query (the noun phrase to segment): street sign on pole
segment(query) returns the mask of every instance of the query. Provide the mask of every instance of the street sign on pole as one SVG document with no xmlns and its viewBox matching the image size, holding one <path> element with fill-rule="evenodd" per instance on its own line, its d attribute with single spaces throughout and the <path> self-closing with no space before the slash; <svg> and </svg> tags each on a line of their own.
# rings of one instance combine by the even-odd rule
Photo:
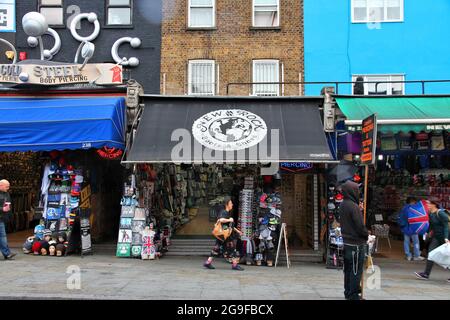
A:
<svg viewBox="0 0 450 320">
<path fill-rule="evenodd" d="M 376 114 L 374 114 L 363 120 L 362 125 L 362 140 L 361 165 L 371 165 L 375 164 L 376 156 L 377 127 L 377 123 Z"/>
<path fill-rule="evenodd" d="M 365 166 L 364 194 L 364 225 L 366 224 L 367 210 L 367 199 L 368 187 L 369 165 L 374 165 L 376 160 L 377 130 L 377 119 L 376 114 L 374 114 L 363 120 L 362 125 L 362 133 L 361 160 L 361 164 Z M 363 274 L 361 284 L 361 290 L 362 288 L 361 296 L 363 299 L 364 295 L 364 272 Z"/>
</svg>

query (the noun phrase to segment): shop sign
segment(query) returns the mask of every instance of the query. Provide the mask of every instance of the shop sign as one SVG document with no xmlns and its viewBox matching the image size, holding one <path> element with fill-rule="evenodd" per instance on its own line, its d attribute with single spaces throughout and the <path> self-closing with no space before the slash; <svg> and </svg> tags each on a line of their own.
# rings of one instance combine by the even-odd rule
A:
<svg viewBox="0 0 450 320">
<path fill-rule="evenodd" d="M 309 170 L 313 169 L 313 163 L 305 162 L 287 162 L 285 163 L 280 163 L 280 169 L 284 171 L 295 173 Z"/>
<path fill-rule="evenodd" d="M 98 85 L 107 85 L 122 84 L 122 67 L 117 65 L 108 63 L 100 64 L 86 64 L 84 68 L 80 71 L 80 65 L 76 64 L 61 64 L 48 62 L 45 64 L 4 64 L 0 65 L 0 82 L 5 83 L 24 84 L 43 85 L 48 86 L 81 83 L 94 83 Z"/>
<path fill-rule="evenodd" d="M 115 160 L 121 158 L 123 154 L 123 150 L 122 149 L 114 148 L 103 147 L 103 148 L 97 150 L 97 154 L 102 158 L 110 160 Z"/>
<path fill-rule="evenodd" d="M 16 17 L 15 6 L 16 8 L 15 0 L 1 0 L 0 3 L 0 32 L 15 32 L 16 30 Z"/>
<path fill-rule="evenodd" d="M 374 114 L 363 120 L 362 125 L 362 144 L 361 165 L 370 165 L 375 163 L 376 148 L 377 134 L 377 127 L 376 114 Z"/>
<path fill-rule="evenodd" d="M 265 122 L 260 116 L 248 111 L 237 109 L 231 109 L 227 110 L 218 110 L 207 113 L 196 120 L 193 125 L 192 130 L 193 135 L 198 142 L 209 149 L 223 151 L 234 151 L 246 149 L 254 146 L 260 143 L 267 135 L 267 126 Z"/>
<path fill-rule="evenodd" d="M 427 125 L 426 129 L 427 131 L 442 130 L 450 130 L 450 124 L 437 124 L 435 125 Z"/>
</svg>

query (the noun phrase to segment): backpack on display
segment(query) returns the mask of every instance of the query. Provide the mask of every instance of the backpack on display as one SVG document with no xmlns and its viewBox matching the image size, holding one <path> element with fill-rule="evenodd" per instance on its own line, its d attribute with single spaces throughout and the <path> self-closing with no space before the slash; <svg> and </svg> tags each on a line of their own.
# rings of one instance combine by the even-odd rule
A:
<svg viewBox="0 0 450 320">
<path fill-rule="evenodd" d="M 397 143 L 395 137 L 396 136 L 392 133 L 388 133 L 384 134 L 381 134 L 380 138 L 381 146 L 381 150 L 386 151 L 393 151 L 397 150 Z"/>
<path fill-rule="evenodd" d="M 446 149 L 444 134 L 443 132 L 436 132 L 436 131 L 431 134 L 431 149 L 434 151 L 442 151 Z"/>
<path fill-rule="evenodd" d="M 415 149 L 418 150 L 429 150 L 430 148 L 430 143 L 429 134 L 423 131 L 419 132 L 421 133 L 416 133 L 415 138 Z"/>
<path fill-rule="evenodd" d="M 401 150 L 412 150 L 413 148 L 412 138 L 412 134 L 410 133 L 399 132 L 397 135 L 397 141 L 398 149 Z"/>
</svg>

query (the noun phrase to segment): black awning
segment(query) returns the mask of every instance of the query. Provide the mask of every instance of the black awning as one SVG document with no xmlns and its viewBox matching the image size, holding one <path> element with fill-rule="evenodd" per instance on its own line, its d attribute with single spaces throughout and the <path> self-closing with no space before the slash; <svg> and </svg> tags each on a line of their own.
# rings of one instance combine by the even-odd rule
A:
<svg viewBox="0 0 450 320">
<path fill-rule="evenodd" d="M 323 129 L 319 108 L 323 103 L 323 98 L 279 98 L 231 97 L 183 97 L 144 96 L 145 108 L 142 114 L 133 143 L 123 163 L 140 163 L 173 162 L 193 163 L 228 162 L 238 163 L 243 162 L 334 162 Z"/>
</svg>

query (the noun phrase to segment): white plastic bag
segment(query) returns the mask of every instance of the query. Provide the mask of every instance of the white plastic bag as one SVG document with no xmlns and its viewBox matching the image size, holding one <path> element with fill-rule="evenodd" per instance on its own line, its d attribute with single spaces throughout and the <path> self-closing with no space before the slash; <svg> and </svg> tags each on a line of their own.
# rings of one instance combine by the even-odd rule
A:
<svg viewBox="0 0 450 320">
<path fill-rule="evenodd" d="M 450 269 L 450 243 L 446 243 L 437 248 L 430 252 L 428 256 L 428 260 L 432 261 L 438 264 L 444 268 L 446 269 Z"/>
</svg>

